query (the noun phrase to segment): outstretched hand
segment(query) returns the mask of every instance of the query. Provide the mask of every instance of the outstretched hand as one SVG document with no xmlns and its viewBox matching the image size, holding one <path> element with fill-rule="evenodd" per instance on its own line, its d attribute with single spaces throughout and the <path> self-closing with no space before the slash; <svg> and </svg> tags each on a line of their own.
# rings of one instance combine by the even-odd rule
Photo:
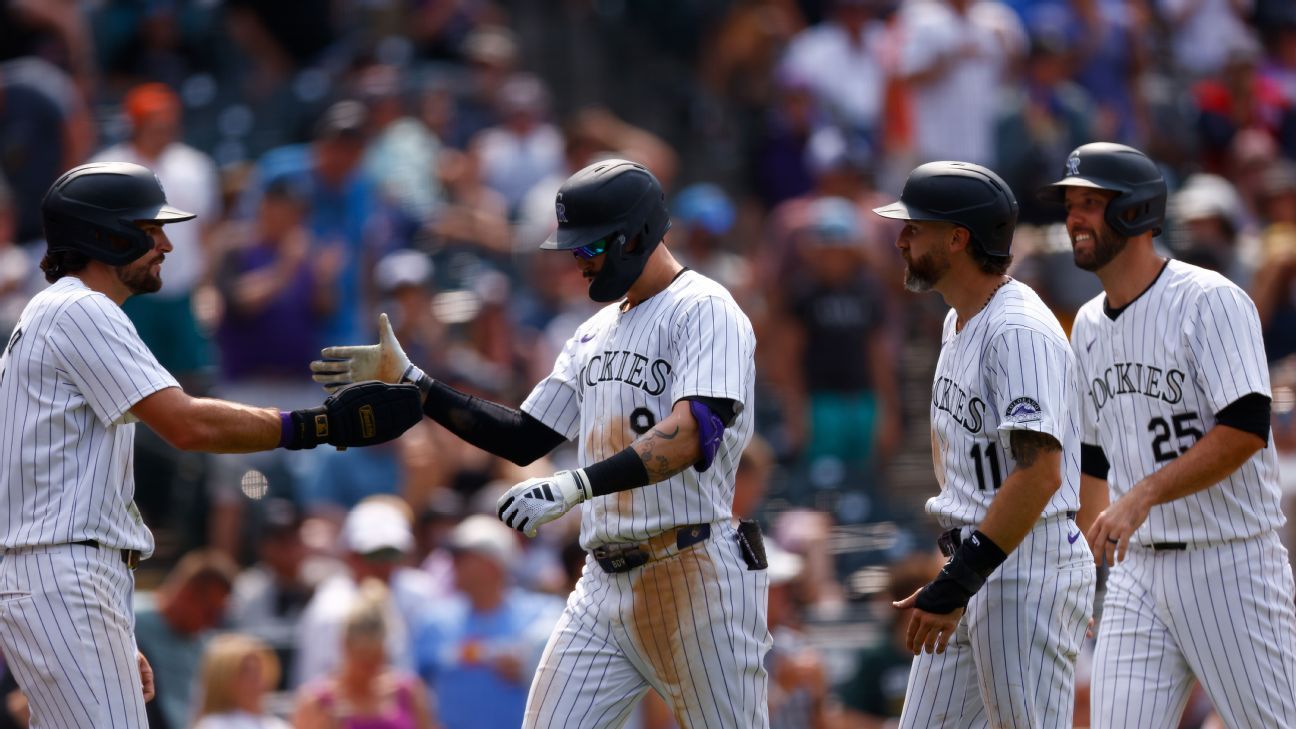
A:
<svg viewBox="0 0 1296 729">
<path fill-rule="evenodd" d="M 331 392 L 343 386 L 358 382 L 373 380 L 394 384 L 399 383 L 411 364 L 393 331 L 387 314 L 381 313 L 378 320 L 379 342 L 374 345 L 334 346 L 321 349 L 322 359 L 311 362 L 312 379 Z"/>
</svg>

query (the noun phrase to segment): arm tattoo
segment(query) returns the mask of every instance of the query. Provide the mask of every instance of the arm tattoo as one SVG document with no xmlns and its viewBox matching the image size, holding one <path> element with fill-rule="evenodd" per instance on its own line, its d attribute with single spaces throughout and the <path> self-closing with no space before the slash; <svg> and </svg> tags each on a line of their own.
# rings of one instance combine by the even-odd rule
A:
<svg viewBox="0 0 1296 729">
<path fill-rule="evenodd" d="M 677 425 L 672 432 L 667 432 L 659 428 L 654 428 L 635 442 L 637 451 L 642 459 L 645 469 L 654 483 L 668 478 L 686 469 L 690 464 L 684 463 L 673 466 L 671 460 L 666 451 L 669 444 L 662 441 L 672 441 L 680 434 L 680 429 Z"/>
<path fill-rule="evenodd" d="M 1019 466 L 1028 467 L 1033 465 L 1041 453 L 1061 450 L 1061 446 L 1053 436 L 1043 433 L 1028 431 L 1014 430 L 1010 436 L 1010 443 L 1013 456 Z"/>
</svg>

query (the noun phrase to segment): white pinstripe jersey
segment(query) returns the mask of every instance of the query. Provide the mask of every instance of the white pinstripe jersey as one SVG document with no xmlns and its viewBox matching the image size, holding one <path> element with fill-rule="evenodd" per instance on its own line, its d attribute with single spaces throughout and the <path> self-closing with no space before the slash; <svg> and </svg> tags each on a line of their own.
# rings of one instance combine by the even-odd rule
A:
<svg viewBox="0 0 1296 729">
<path fill-rule="evenodd" d="M 149 394 L 178 384 L 139 338 L 135 328 L 120 307 L 73 276 L 65 276 L 34 297 L 25 308 L 0 363 L 0 548 L 65 543 L 91 539 L 110 547 L 153 551 L 153 538 L 135 506 L 133 466 L 134 417 L 128 410 Z"/>
<path fill-rule="evenodd" d="M 999 486 L 1015 468 L 1009 437 L 1014 429 L 1048 433 L 1063 446 L 1062 483 L 1041 514 L 1041 519 L 1079 508 L 1079 429 L 1074 359 L 1064 333 L 1055 316 L 1030 287 L 1013 279 L 998 290 L 984 309 L 970 319 L 961 332 L 955 332 L 957 313 L 952 309 L 945 319 L 930 408 L 936 472 L 942 489 L 925 507 L 944 528 L 978 524 L 983 520 Z"/>
<path fill-rule="evenodd" d="M 1152 285 L 1112 320 L 1104 311 L 1105 295 L 1100 294 L 1079 309 L 1071 340 L 1081 371 L 1084 429 L 1082 441 L 1102 448 L 1110 464 L 1108 480 L 1113 500 L 1189 448 L 1216 424 L 1215 414 L 1247 393 L 1272 394 L 1256 307 L 1246 293 L 1219 274 L 1177 261 L 1169 261 Z M 1216 486 L 1154 508 L 1132 538 L 1135 543 L 1218 541 L 1249 537 L 1283 525 L 1273 437 L 1267 445 Z"/>
<path fill-rule="evenodd" d="M 670 414 L 675 402 L 693 395 L 736 401 L 739 415 L 726 431 L 711 468 L 701 473 L 691 467 L 664 481 L 628 491 L 593 498 L 582 505 L 581 544 L 587 549 L 610 542 L 639 541 L 677 526 L 730 518 L 736 468 L 741 453 L 751 438 L 755 339 L 749 320 L 722 286 L 694 271 L 685 271 L 661 292 L 623 313 L 619 304 L 608 305 L 578 327 L 559 355 L 551 374 L 533 389 L 521 409 L 570 440 L 578 439 L 579 461 L 583 467 L 615 455 Z"/>
</svg>

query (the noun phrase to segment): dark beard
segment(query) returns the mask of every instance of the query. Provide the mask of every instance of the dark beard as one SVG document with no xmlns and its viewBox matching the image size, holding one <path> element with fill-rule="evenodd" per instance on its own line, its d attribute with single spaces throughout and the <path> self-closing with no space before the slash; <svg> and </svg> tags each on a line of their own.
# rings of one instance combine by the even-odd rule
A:
<svg viewBox="0 0 1296 729">
<path fill-rule="evenodd" d="M 949 269 L 948 258 L 943 256 L 938 257 L 930 253 L 922 256 L 908 263 L 905 269 L 905 276 L 904 285 L 907 290 L 918 293 L 929 291 Z"/>
<path fill-rule="evenodd" d="M 119 281 L 127 287 L 133 295 L 158 292 L 163 284 L 160 277 L 151 273 L 152 262 L 149 265 L 135 268 L 130 264 L 115 267 L 115 271 Z"/>
<path fill-rule="evenodd" d="M 1073 259 L 1077 267 L 1090 272 L 1094 272 L 1104 267 L 1125 249 L 1128 239 L 1118 235 L 1105 224 L 1098 230 L 1092 231 L 1095 236 L 1092 246 L 1092 252 L 1087 255 L 1083 255 L 1075 248 L 1073 239 Z"/>
</svg>

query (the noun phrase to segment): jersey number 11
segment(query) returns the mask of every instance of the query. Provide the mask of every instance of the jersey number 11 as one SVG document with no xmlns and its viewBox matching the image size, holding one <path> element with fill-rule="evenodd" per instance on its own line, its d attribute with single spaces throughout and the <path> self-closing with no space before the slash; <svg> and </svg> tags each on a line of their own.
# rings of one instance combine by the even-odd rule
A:
<svg viewBox="0 0 1296 729">
<path fill-rule="evenodd" d="M 987 489 L 987 482 L 986 465 L 988 464 L 990 483 L 990 490 L 997 490 L 1003 481 L 998 450 L 993 444 L 987 444 L 983 450 L 980 442 L 973 444 L 970 455 L 974 462 L 978 485 L 978 489 L 983 491 Z"/>
</svg>

